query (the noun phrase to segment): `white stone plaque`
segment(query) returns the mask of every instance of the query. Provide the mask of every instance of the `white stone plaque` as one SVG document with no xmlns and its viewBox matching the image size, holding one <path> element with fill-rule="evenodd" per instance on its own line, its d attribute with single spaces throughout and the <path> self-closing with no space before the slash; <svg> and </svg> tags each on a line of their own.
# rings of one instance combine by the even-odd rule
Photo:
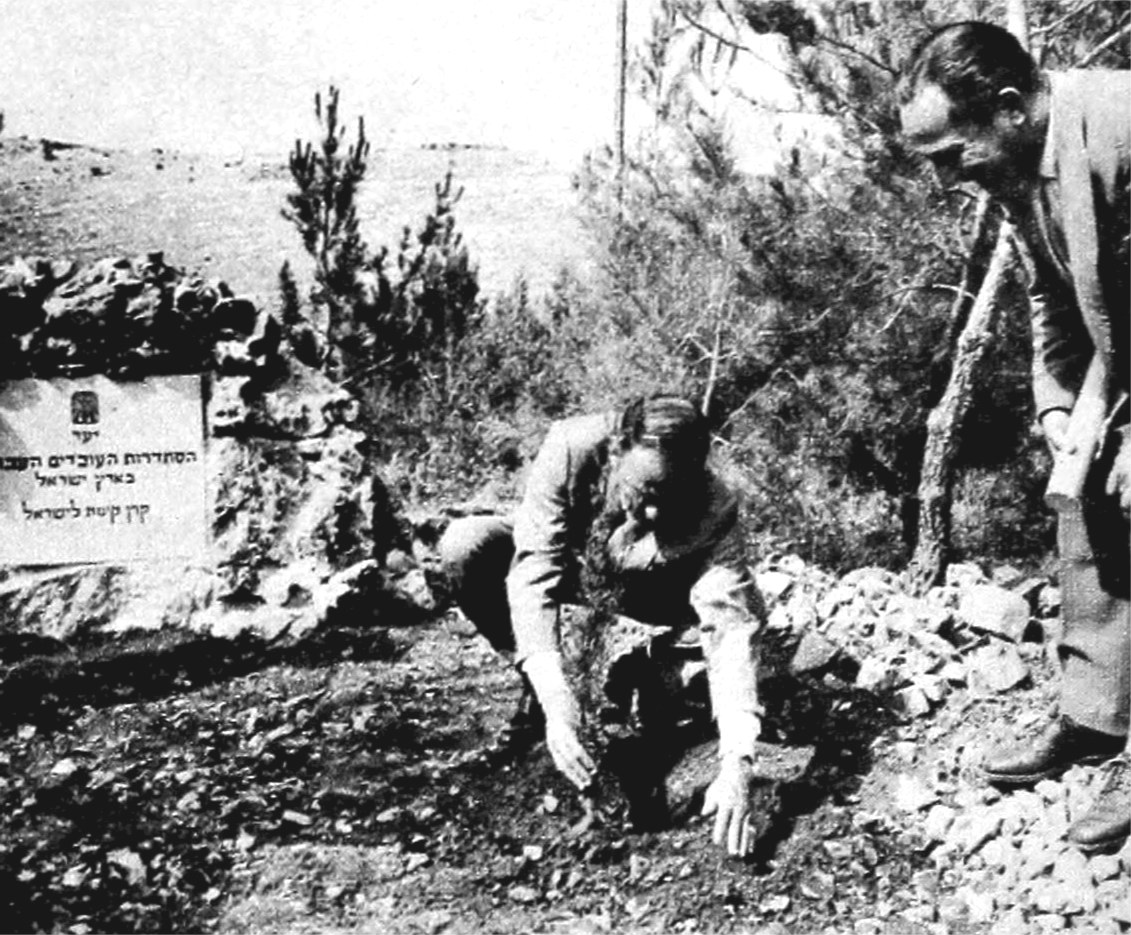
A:
<svg viewBox="0 0 1131 935">
<path fill-rule="evenodd" d="M 22 380 L 0 383 L 0 565 L 60 564 L 78 562 L 116 562 L 171 558 L 203 559 L 208 541 L 208 512 L 201 375 L 151 377 L 143 381 L 117 382 L 101 376 L 70 380 Z"/>
</svg>

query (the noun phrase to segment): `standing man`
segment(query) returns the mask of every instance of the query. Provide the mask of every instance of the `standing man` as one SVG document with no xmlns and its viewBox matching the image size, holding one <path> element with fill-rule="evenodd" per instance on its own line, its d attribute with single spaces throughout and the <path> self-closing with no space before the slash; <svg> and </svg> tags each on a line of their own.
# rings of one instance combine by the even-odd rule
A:
<svg viewBox="0 0 1131 935">
<path fill-rule="evenodd" d="M 736 496 L 707 466 L 709 435 L 705 419 L 689 400 L 667 395 L 633 401 L 625 410 L 573 417 L 554 423 L 531 468 L 523 499 L 514 517 L 470 517 L 451 523 L 438 548 L 457 604 L 495 649 L 513 659 L 544 712 L 546 744 L 557 768 L 578 788 L 586 791 L 595 780 L 600 738 L 595 709 L 619 698 L 623 707 L 632 700 L 613 684 L 623 661 L 634 655 L 649 666 L 699 646 L 706 665 L 711 705 L 720 736 L 719 774 L 706 793 L 704 814 L 715 814 L 714 842 L 744 857 L 753 846 L 750 782 L 760 722 L 756 680 L 756 638 L 764 618 L 762 604 L 747 566 Z M 669 678 L 652 679 L 653 697 L 679 688 Z M 596 614 L 569 613 L 564 605 L 583 603 Z M 672 731 L 661 724 L 656 732 L 670 744 Z"/>
<path fill-rule="evenodd" d="M 1075 763 L 1107 762 L 1108 777 L 1092 807 L 1069 827 L 1069 840 L 1088 852 L 1120 845 L 1131 827 L 1131 762 L 1127 745 L 1131 658 L 1129 603 L 1129 511 L 1131 507 L 1131 445 L 1127 423 L 1129 293 L 1128 288 L 1129 182 L 1131 170 L 1131 73 L 1124 71 L 1043 72 L 1010 32 L 987 23 L 963 22 L 936 30 L 914 51 L 901 76 L 898 90 L 902 128 L 907 145 L 933 162 L 943 182 L 975 181 L 1003 205 L 1033 258 L 1036 274 L 1030 288 L 1033 322 L 1033 380 L 1037 417 L 1055 459 L 1070 455 L 1078 447 L 1068 433 L 1070 418 L 1088 372 L 1105 416 L 1078 505 L 1060 512 L 1058 532 L 1064 637 L 1059 647 L 1063 681 L 1058 715 L 1035 742 L 991 749 L 983 763 L 987 778 L 998 785 L 1022 785 L 1058 775 Z"/>
</svg>

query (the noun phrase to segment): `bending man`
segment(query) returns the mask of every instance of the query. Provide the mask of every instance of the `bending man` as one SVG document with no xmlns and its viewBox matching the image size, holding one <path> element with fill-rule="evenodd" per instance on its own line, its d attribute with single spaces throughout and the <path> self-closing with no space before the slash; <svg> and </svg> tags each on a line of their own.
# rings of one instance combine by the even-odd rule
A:
<svg viewBox="0 0 1131 935">
<path fill-rule="evenodd" d="M 765 614 L 746 564 L 735 496 L 707 466 L 709 435 L 705 421 L 691 403 L 676 396 L 634 401 L 624 412 L 582 416 L 555 422 L 532 466 L 524 498 L 513 520 L 473 516 L 452 523 L 439 546 L 457 604 L 498 651 L 511 654 L 544 711 L 547 746 L 557 768 L 582 791 L 595 780 L 595 750 L 583 723 L 583 712 L 593 715 L 586 679 L 604 682 L 606 674 L 583 670 L 637 648 L 651 660 L 680 645 L 699 644 L 705 657 L 711 704 L 720 735 L 719 773 L 707 792 L 703 814 L 715 814 L 714 841 L 741 856 L 753 847 L 750 805 L 751 767 L 760 726 L 756 681 L 756 638 Z M 613 612 L 582 617 L 601 629 L 598 653 L 563 605 L 580 602 Z"/>
</svg>

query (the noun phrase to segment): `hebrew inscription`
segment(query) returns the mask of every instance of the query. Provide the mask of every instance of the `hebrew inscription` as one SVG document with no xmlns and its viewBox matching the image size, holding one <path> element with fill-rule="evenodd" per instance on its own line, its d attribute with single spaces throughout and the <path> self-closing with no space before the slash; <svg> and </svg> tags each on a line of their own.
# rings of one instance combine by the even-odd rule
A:
<svg viewBox="0 0 1131 935">
<path fill-rule="evenodd" d="M 0 383 L 0 565 L 26 565 L 203 557 L 207 542 L 207 512 L 202 377 L 193 375 L 153 377 L 141 382 L 117 383 L 101 376 L 75 380 L 23 380 Z"/>
</svg>

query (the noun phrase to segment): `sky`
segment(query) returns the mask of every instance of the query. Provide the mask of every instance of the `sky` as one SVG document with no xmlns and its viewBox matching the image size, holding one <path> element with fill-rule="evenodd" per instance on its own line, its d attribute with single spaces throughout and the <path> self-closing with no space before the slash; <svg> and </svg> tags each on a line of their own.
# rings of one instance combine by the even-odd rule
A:
<svg viewBox="0 0 1131 935">
<path fill-rule="evenodd" d="M 295 138 L 313 135 L 312 95 L 332 82 L 342 88 L 341 113 L 351 120 L 364 114 L 369 138 L 378 147 L 444 142 L 498 145 L 537 152 L 569 162 L 612 135 L 616 44 L 616 0 L 205 0 L 0 0 L 7 41 L 0 62 L 0 110 L 5 111 L 5 133 L 115 147 L 175 149 L 226 154 L 284 152 Z M 633 9 L 629 18 L 635 25 L 642 13 Z M 646 0 L 633 0 L 629 8 L 646 6 Z"/>
</svg>

